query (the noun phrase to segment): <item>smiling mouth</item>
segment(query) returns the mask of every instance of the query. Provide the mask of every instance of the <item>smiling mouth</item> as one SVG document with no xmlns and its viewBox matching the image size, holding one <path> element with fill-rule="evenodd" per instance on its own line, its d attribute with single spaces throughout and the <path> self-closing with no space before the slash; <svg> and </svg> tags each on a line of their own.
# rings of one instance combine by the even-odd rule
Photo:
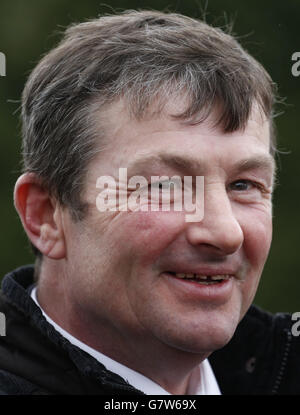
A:
<svg viewBox="0 0 300 415">
<path fill-rule="evenodd" d="M 187 280 L 187 282 L 195 282 L 202 285 L 208 285 L 221 284 L 221 283 L 226 281 L 233 277 L 233 275 L 227 274 L 210 275 L 206 275 L 189 273 L 177 273 L 168 271 L 167 273 L 178 279 Z"/>
</svg>

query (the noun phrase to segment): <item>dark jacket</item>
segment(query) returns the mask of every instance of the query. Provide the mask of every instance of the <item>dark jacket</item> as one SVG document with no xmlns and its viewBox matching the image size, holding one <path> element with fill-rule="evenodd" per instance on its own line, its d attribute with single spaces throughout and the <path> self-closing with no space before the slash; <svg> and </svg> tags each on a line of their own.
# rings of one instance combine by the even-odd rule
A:
<svg viewBox="0 0 300 415">
<path fill-rule="evenodd" d="M 62 394 L 118 394 L 142 395 L 143 393 L 137 390 L 120 377 L 109 371 L 92 357 L 72 344 L 58 333 L 46 320 L 30 296 L 33 280 L 33 268 L 29 266 L 20 268 L 5 276 L 2 282 L 2 291 L 0 297 L 0 312 L 4 313 L 6 320 L 6 335 L 0 338 L 0 394 L 19 395 Z M 224 348 L 213 353 L 209 358 L 221 390 L 222 394 L 300 394 L 300 337 L 293 337 L 291 331 L 292 320 L 289 314 L 269 314 L 252 305 L 238 327 L 233 338 Z"/>
</svg>

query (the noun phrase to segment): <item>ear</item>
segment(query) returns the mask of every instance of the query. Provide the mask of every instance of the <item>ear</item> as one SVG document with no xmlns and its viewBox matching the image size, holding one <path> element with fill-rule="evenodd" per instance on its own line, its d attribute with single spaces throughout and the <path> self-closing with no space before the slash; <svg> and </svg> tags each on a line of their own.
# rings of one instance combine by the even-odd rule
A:
<svg viewBox="0 0 300 415">
<path fill-rule="evenodd" d="M 62 210 L 58 202 L 51 197 L 46 189 L 41 185 L 40 181 L 34 173 L 26 173 L 19 177 L 16 183 L 14 191 L 14 201 L 16 209 L 19 215 L 26 233 L 33 245 L 44 255 L 53 259 L 60 259 L 65 257 L 66 250 L 65 247 L 65 241 L 61 217 Z"/>
</svg>

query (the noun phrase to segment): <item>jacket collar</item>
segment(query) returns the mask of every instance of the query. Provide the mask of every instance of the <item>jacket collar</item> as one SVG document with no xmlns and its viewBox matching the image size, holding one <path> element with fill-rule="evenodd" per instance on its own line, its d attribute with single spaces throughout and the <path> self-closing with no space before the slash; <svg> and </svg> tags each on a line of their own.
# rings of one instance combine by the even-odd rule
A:
<svg viewBox="0 0 300 415">
<path fill-rule="evenodd" d="M 2 282 L 2 294 L 0 298 L 0 310 L 4 312 L 7 322 L 6 329 L 7 335 L 1 343 L 0 352 L 0 367 L 51 390 L 55 393 L 69 393 L 71 383 L 74 392 L 81 393 L 83 388 L 86 393 L 99 393 L 99 388 L 104 391 L 127 394 L 144 394 L 134 388 L 119 376 L 105 369 L 103 365 L 87 353 L 72 344 L 59 333 L 47 322 L 40 309 L 31 298 L 30 293 L 34 283 L 33 277 L 34 269 L 32 265 L 21 267 L 6 275 Z M 46 363 L 53 375 L 44 379 L 41 374 Z M 66 379 L 62 379 L 56 375 L 62 370 Z"/>
</svg>

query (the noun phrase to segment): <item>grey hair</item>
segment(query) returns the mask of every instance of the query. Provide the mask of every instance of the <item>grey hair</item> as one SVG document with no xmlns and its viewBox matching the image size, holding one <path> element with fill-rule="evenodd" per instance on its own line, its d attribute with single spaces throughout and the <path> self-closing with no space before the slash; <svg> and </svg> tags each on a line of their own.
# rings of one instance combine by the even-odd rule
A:
<svg viewBox="0 0 300 415">
<path fill-rule="evenodd" d="M 101 132 L 96 126 L 96 113 L 121 98 L 126 100 L 130 114 L 139 120 L 147 116 L 154 116 L 162 111 L 169 100 L 176 96 L 185 96 L 187 104 L 183 112 L 170 115 L 187 123 L 201 123 L 218 103 L 221 109 L 216 124 L 222 126 L 225 133 L 245 128 L 255 102 L 266 118 L 271 120 L 275 97 L 275 86 L 265 69 L 243 49 L 233 36 L 196 19 L 177 14 L 152 11 L 129 11 L 116 15 L 108 15 L 69 27 L 57 47 L 44 56 L 29 77 L 22 96 L 23 151 L 24 170 L 36 173 L 45 187 L 53 194 L 62 205 L 69 207 L 75 221 L 84 218 L 85 205 L 81 198 L 86 168 L 99 149 L 99 143 L 105 135 L 104 124 Z M 273 134 L 271 150 L 275 148 L 275 138 Z"/>
</svg>

